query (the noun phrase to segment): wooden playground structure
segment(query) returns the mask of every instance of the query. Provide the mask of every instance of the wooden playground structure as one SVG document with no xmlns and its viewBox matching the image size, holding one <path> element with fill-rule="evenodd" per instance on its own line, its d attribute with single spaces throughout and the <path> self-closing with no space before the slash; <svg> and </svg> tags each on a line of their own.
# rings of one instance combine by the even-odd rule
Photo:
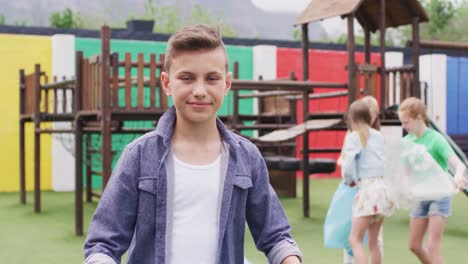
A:
<svg viewBox="0 0 468 264">
<path fill-rule="evenodd" d="M 73 122 L 74 116 L 72 109 L 75 107 L 73 100 L 69 101 L 67 94 L 71 93 L 73 98 L 75 91 L 75 80 L 66 80 L 58 81 L 56 79 L 50 84 L 47 75 L 41 69 L 40 65 L 36 63 L 34 72 L 26 75 L 24 70 L 20 70 L 20 129 L 19 133 L 20 143 L 20 202 L 25 205 L 26 201 L 25 160 L 25 126 L 28 121 L 34 123 L 34 208 L 35 212 L 41 212 L 40 181 L 40 142 L 41 134 L 46 133 L 71 133 L 73 130 L 65 129 L 55 130 L 41 127 L 41 122 Z"/>
<path fill-rule="evenodd" d="M 311 113 L 308 102 L 313 99 L 347 96 L 350 103 L 364 94 L 380 98 L 381 109 L 385 110 L 389 105 L 390 93 L 395 99 L 397 89 L 401 99 L 410 96 L 421 97 L 419 77 L 419 23 L 427 21 L 427 16 L 417 0 L 399 1 L 384 1 L 356 0 L 336 1 L 328 0 L 310 4 L 295 23 L 302 26 L 303 80 L 298 82 L 293 74 L 286 79 L 249 81 L 236 79 L 232 81 L 233 105 L 233 114 L 221 117 L 232 130 L 239 133 L 249 130 L 253 131 L 251 136 L 246 136 L 261 149 L 271 175 L 278 175 L 278 187 L 288 182 L 294 189 L 285 189 L 285 194 L 293 196 L 295 192 L 296 171 L 303 171 L 303 215 L 309 217 L 309 175 L 316 173 L 330 173 L 336 170 L 336 160 L 309 158 L 310 153 L 340 152 L 340 148 L 309 148 L 309 132 L 323 130 L 345 130 L 342 113 Z M 110 53 L 110 43 L 111 33 L 109 27 L 103 27 L 101 31 L 102 46 L 100 55 L 84 58 L 82 51 L 76 53 L 76 78 L 48 83 L 48 78 L 38 64 L 33 73 L 27 75 L 20 70 L 20 197 L 21 203 L 26 203 L 25 184 L 24 126 L 26 122 L 34 122 L 34 211 L 41 212 L 40 187 L 40 135 L 44 133 L 75 133 L 75 231 L 78 236 L 83 234 L 83 167 L 86 163 L 86 200 L 91 201 L 93 196 L 100 197 L 99 193 L 93 193 L 91 175 L 101 175 L 104 189 L 111 175 L 113 151 L 112 146 L 112 135 L 122 133 L 143 133 L 154 129 L 150 127 L 126 128 L 124 121 L 150 121 L 154 124 L 168 107 L 168 101 L 160 86 L 159 77 L 164 59 L 163 54 L 156 60 L 156 54 L 151 54 L 148 61 L 144 61 L 144 55 L 139 53 L 137 61 L 133 61 L 129 52 L 121 62 L 117 53 Z M 348 66 L 348 83 L 309 82 L 308 23 L 334 16 L 346 17 L 348 21 Z M 413 26 L 413 64 L 391 69 L 385 67 L 385 28 L 408 24 Z M 365 34 L 365 64 L 355 63 L 354 17 L 363 26 Z M 380 47 L 381 65 L 370 64 L 370 33 L 380 29 Z M 256 114 L 241 114 L 239 102 L 245 99 L 256 101 Z M 96 171 L 89 166 L 91 152 L 101 153 L 102 171 Z M 58 121 L 72 123 L 72 129 L 43 128 L 40 123 Z M 99 150 L 90 148 L 89 134 L 100 135 L 101 145 Z M 343 89 L 343 91 L 318 94 L 313 91 L 317 88 Z M 382 124 L 395 124 L 396 120 L 382 115 Z M 238 75 L 238 64 L 234 64 L 234 78 Z M 303 123 L 298 124 L 297 118 L 298 114 L 302 116 Z M 296 140 L 299 136 L 303 143 L 297 147 Z"/>
<path fill-rule="evenodd" d="M 389 93 L 400 89 L 400 98 L 411 96 L 420 97 L 421 93 L 419 77 L 419 58 L 420 50 L 419 23 L 429 21 L 428 17 L 418 0 L 401 1 L 397 0 L 344 0 L 340 1 L 324 0 L 310 3 L 297 19 L 294 25 L 300 25 L 302 30 L 303 78 L 308 81 L 309 71 L 309 59 L 308 24 L 312 22 L 339 16 L 347 19 L 347 44 L 348 62 L 347 66 L 348 76 L 348 102 L 350 103 L 359 98 L 361 82 L 364 83 L 364 94 L 376 97 L 380 94 L 380 106 L 382 110 L 389 106 Z M 385 59 L 385 45 L 386 28 L 412 25 L 412 63 L 398 68 L 386 68 Z M 356 45 L 354 23 L 355 18 L 362 27 L 365 39 L 364 43 L 365 63 L 357 64 L 355 58 Z M 379 66 L 371 63 L 371 34 L 379 30 L 380 35 L 379 48 L 381 62 Z M 380 93 L 376 90 L 380 86 Z"/>
<path fill-rule="evenodd" d="M 125 128 L 124 121 L 153 121 L 158 119 L 168 107 L 167 97 L 163 93 L 158 80 L 164 57 L 160 55 L 159 62 L 156 61 L 156 54 L 151 54 L 149 61 L 145 62 L 143 54 L 138 54 L 138 61 L 132 61 L 131 54 L 126 52 L 124 61 L 120 61 L 117 53 L 110 53 L 110 37 L 111 33 L 109 27 L 103 27 L 101 31 L 102 46 L 100 55 L 84 58 L 82 52 L 78 51 L 76 55 L 76 74 L 74 79 L 58 81 L 49 84 L 47 75 L 41 71 L 40 65 L 36 65 L 33 73 L 26 75 L 22 69 L 20 73 L 20 200 L 23 205 L 26 201 L 25 190 L 25 159 L 24 146 L 25 132 L 24 127 L 26 122 L 34 122 L 34 212 L 41 212 L 40 179 L 40 134 L 65 133 L 75 133 L 75 231 L 77 235 L 83 235 L 83 164 L 86 164 L 86 200 L 90 202 L 93 196 L 100 197 L 100 194 L 92 191 L 91 175 L 98 175 L 102 177 L 104 189 L 110 177 L 112 166 L 112 134 L 127 133 L 144 133 L 153 129 L 148 127 L 136 128 Z M 102 159 L 102 171 L 92 171 L 89 160 L 83 161 L 83 145 L 87 154 L 91 152 L 100 152 Z M 101 138 L 100 150 L 90 149 L 89 140 L 84 146 L 83 135 L 98 134 Z M 72 129 L 62 129 L 44 128 L 40 125 L 45 122 L 72 122 Z M 149 71 L 149 78 L 145 77 L 145 71 Z M 136 98 L 136 104 L 132 102 L 132 98 Z"/>
</svg>

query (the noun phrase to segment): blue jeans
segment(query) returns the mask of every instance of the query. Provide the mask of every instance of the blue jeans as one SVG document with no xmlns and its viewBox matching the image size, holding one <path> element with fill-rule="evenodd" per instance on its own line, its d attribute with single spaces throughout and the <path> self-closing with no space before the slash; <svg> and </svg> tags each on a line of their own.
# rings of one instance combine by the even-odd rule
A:
<svg viewBox="0 0 468 264">
<path fill-rule="evenodd" d="M 411 218 L 427 218 L 430 216 L 435 216 L 435 215 L 444 217 L 446 218 L 451 215 L 452 208 L 452 197 L 447 197 L 439 200 L 431 201 L 424 201 L 419 203 L 416 208 L 412 209 L 410 214 Z"/>
</svg>

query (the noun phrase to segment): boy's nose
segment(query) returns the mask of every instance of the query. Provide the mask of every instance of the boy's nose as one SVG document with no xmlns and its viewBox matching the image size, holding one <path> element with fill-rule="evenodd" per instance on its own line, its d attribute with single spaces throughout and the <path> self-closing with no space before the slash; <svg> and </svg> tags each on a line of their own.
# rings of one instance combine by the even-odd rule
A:
<svg viewBox="0 0 468 264">
<path fill-rule="evenodd" d="M 206 95 L 206 89 L 203 84 L 204 83 L 196 83 L 194 86 L 193 90 L 193 94 L 196 96 L 202 96 Z"/>
</svg>

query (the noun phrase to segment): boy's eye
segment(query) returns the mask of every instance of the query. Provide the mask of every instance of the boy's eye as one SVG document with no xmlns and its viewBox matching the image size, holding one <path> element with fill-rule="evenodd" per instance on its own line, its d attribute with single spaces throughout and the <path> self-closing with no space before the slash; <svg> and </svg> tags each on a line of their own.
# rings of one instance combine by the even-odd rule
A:
<svg viewBox="0 0 468 264">
<path fill-rule="evenodd" d="M 180 79 L 186 81 L 194 79 L 191 77 L 193 76 L 186 75 L 181 76 L 179 77 Z"/>
<path fill-rule="evenodd" d="M 210 81 L 214 81 L 219 80 L 219 77 L 217 76 L 208 76 L 207 80 L 208 79 Z"/>
</svg>

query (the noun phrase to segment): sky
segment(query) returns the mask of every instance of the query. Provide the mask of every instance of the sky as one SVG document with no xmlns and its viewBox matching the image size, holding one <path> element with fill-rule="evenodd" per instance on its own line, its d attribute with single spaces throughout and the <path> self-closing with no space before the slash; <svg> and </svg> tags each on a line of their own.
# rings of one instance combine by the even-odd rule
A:
<svg viewBox="0 0 468 264">
<path fill-rule="evenodd" d="M 267 12 L 290 13 L 299 15 L 307 6 L 311 2 L 321 0 L 251 0 L 254 5 L 258 8 Z M 337 37 L 346 32 L 346 21 L 338 17 L 327 19 L 320 22 L 325 30 L 330 37 Z M 449 0 L 455 5 L 459 4 L 463 0 Z"/>
<path fill-rule="evenodd" d="M 304 10 L 308 3 L 315 1 L 321 1 L 319 0 L 251 0 L 253 4 L 264 11 L 277 12 L 297 13 L 298 14 L 303 10 Z M 456 5 L 463 1 L 461 0 L 448 0 Z"/>
<path fill-rule="evenodd" d="M 295 13 L 299 14 L 301 11 L 305 9 L 308 4 L 311 0 L 286 0 L 288 1 L 280 0 L 251 0 L 254 5 L 260 9 L 269 12 Z"/>
<path fill-rule="evenodd" d="M 311 0 L 251 0 L 254 5 L 258 8 L 262 10 L 267 12 L 290 13 L 299 15 L 307 6 L 311 1 Z M 344 33 L 345 33 L 346 25 L 344 20 L 338 17 L 334 18 L 326 19 L 320 22 L 326 31 L 329 36 L 333 37 L 337 37 Z M 319 0 L 312 0 L 314 1 L 321 1 Z"/>
</svg>

